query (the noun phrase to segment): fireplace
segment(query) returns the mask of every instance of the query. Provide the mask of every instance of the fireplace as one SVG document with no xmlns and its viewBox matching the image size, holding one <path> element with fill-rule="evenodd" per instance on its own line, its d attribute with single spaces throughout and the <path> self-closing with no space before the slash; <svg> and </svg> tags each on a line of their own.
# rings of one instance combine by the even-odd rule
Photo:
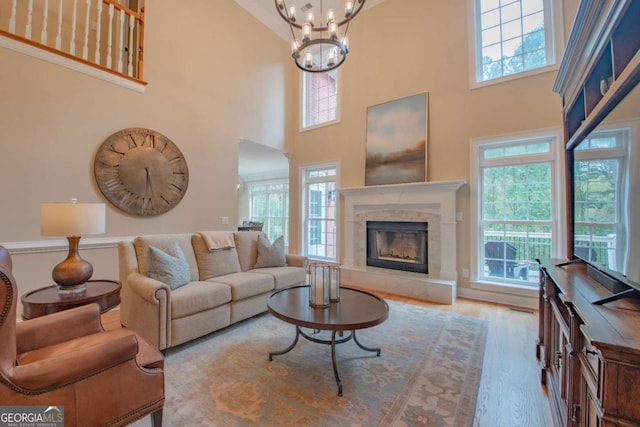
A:
<svg viewBox="0 0 640 427">
<path fill-rule="evenodd" d="M 428 274 L 428 222 L 366 221 L 367 251 L 366 264 L 370 266 Z"/>
<path fill-rule="evenodd" d="M 456 233 L 457 224 L 456 203 L 456 191 L 464 185 L 465 181 L 445 181 L 443 182 L 425 182 L 346 188 L 337 190 L 342 201 L 344 246 L 340 281 L 367 289 L 387 292 L 414 298 L 448 304 L 455 302 L 457 290 Z M 424 254 L 429 273 L 395 270 L 367 265 L 367 223 L 376 221 L 419 222 L 428 223 L 428 237 L 425 232 L 426 247 Z"/>
</svg>

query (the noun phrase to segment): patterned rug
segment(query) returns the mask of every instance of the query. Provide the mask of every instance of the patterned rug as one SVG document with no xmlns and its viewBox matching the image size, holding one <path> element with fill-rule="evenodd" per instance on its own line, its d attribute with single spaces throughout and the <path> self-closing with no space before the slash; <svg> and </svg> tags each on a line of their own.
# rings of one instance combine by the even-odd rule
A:
<svg viewBox="0 0 640 427">
<path fill-rule="evenodd" d="M 163 424 L 167 426 L 372 426 L 472 426 L 487 334 L 487 323 L 482 320 L 390 301 L 390 313 L 386 323 L 357 332 L 358 338 L 363 345 L 383 349 L 380 357 L 362 350 L 352 341 L 336 346 L 338 366 L 344 389 L 344 397 L 338 397 L 332 366 L 330 346 L 311 342 L 301 337 L 296 348 L 268 362 L 268 351 L 282 350 L 291 343 L 295 333 L 295 327 L 283 322 L 266 313 L 168 351 L 166 362 L 166 401 Z M 151 425 L 147 418 L 136 422 L 135 426 Z"/>
</svg>

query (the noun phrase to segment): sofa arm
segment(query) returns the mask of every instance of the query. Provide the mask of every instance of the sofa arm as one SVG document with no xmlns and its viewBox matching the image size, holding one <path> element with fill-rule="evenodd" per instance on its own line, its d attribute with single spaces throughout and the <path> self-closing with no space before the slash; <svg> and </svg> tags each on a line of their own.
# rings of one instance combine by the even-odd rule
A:
<svg viewBox="0 0 640 427">
<path fill-rule="evenodd" d="M 287 265 L 297 267 L 306 268 L 308 263 L 308 259 L 306 256 L 298 255 L 287 254 L 286 257 Z"/>
<path fill-rule="evenodd" d="M 166 284 L 138 273 L 132 273 L 127 276 L 122 285 L 121 296 L 121 320 L 124 325 L 135 331 L 150 343 L 160 350 L 170 346 L 171 326 L 171 288 Z"/>
</svg>

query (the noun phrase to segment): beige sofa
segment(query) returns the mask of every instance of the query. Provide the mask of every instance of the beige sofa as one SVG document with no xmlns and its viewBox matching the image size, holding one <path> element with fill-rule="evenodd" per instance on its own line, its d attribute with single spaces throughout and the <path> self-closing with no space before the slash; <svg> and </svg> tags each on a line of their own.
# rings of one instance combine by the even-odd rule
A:
<svg viewBox="0 0 640 427">
<path fill-rule="evenodd" d="M 206 236 L 200 233 L 191 233 L 141 236 L 131 241 L 119 242 L 119 274 L 122 285 L 121 294 L 121 321 L 123 325 L 137 332 L 160 350 L 178 345 L 255 315 L 266 311 L 266 300 L 273 290 L 304 283 L 306 279 L 306 256 L 286 255 L 286 266 L 255 268 L 258 257 L 258 236 L 261 232 L 214 232 L 229 240 L 234 247 L 215 250 L 208 250 Z M 156 248 L 165 249 L 177 243 L 188 263 L 187 281 L 185 285 L 172 289 L 168 284 L 150 277 L 156 272 L 148 270 L 155 260 L 151 260 Z"/>
</svg>

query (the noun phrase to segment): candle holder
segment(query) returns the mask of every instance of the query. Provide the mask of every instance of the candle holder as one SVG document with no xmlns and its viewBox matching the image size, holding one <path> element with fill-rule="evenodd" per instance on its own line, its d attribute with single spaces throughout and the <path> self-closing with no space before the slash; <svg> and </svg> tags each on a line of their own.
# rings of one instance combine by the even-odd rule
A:
<svg viewBox="0 0 640 427">
<path fill-rule="evenodd" d="M 320 263 L 309 263 L 308 269 L 309 281 L 309 305 L 314 308 L 327 308 L 330 304 L 330 267 L 328 264 Z"/>
<path fill-rule="evenodd" d="M 330 302 L 338 302 L 340 299 L 340 267 L 336 265 L 330 265 L 330 283 L 329 287 L 330 291 L 330 297 L 329 295 Z"/>
</svg>

